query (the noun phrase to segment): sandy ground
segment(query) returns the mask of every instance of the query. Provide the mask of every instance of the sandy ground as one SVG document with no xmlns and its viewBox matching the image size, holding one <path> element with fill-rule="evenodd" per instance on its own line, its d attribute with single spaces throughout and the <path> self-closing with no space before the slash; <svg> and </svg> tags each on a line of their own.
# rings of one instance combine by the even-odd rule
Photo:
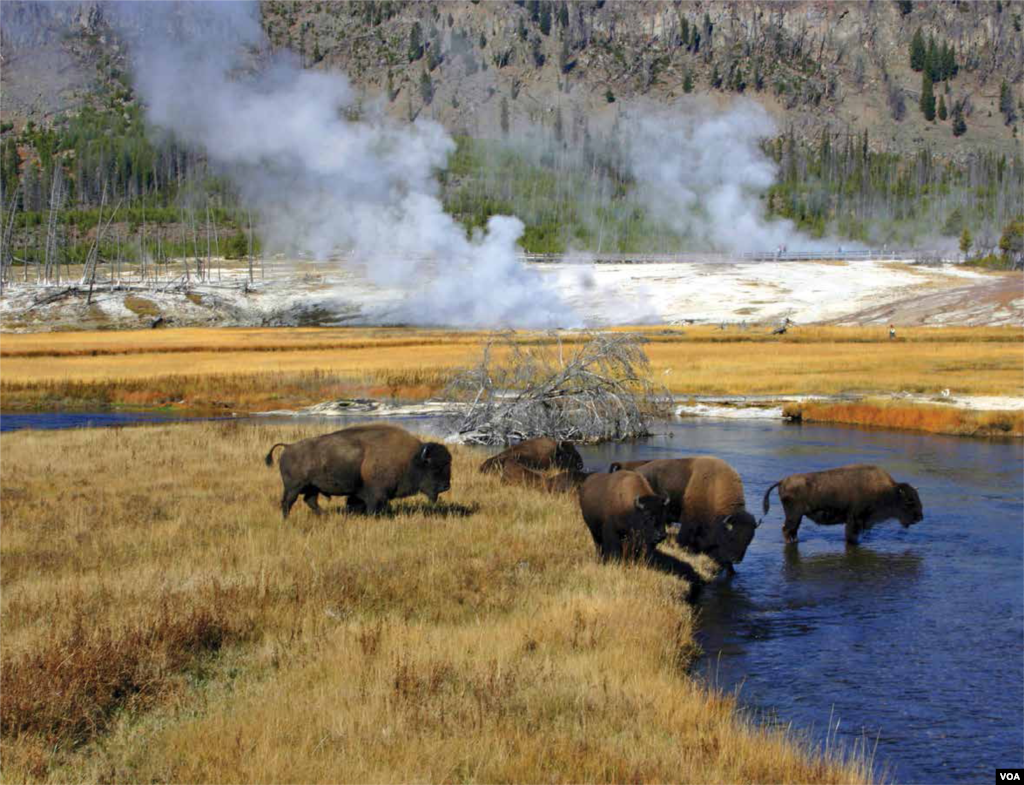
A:
<svg viewBox="0 0 1024 785">
<path fill-rule="evenodd" d="M 931 266 L 875 261 L 840 263 L 793 262 L 611 264 L 539 264 L 533 265 L 587 324 L 597 326 L 643 321 L 733 323 L 778 322 L 787 317 L 797 323 L 932 325 L 1024 325 L 1024 278 L 1019 274 L 986 273 L 951 264 Z M 344 324 L 363 325 L 403 323 L 404 292 L 385 290 L 335 263 L 301 264 L 302 272 L 290 264 L 278 263 L 268 277 L 243 289 L 244 270 L 225 272 L 221 285 L 193 284 L 188 290 L 167 288 L 142 291 L 96 291 L 89 303 L 82 294 L 39 305 L 39 300 L 59 290 L 20 285 L 8 286 L 0 300 L 0 329 L 19 332 L 55 329 L 145 326 L 159 316 L 176 325 L 289 326 Z M 129 295 L 145 300 L 141 309 L 137 300 L 125 302 Z"/>
</svg>

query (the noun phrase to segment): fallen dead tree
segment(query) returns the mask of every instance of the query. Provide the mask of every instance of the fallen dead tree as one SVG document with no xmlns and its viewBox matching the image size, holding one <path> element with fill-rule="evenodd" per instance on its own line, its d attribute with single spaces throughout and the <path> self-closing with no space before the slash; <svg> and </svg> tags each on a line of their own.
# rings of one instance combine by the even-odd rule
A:
<svg viewBox="0 0 1024 785">
<path fill-rule="evenodd" d="M 564 342 L 557 334 L 542 342 L 523 343 L 508 333 L 488 343 L 479 364 L 458 374 L 446 389 L 444 398 L 464 404 L 446 422 L 452 440 L 472 444 L 505 445 L 540 435 L 579 442 L 596 442 L 649 435 L 650 420 L 670 413 L 670 397 L 667 391 L 656 387 L 649 379 L 650 367 L 641 336 L 623 333 L 584 333 Z"/>
</svg>

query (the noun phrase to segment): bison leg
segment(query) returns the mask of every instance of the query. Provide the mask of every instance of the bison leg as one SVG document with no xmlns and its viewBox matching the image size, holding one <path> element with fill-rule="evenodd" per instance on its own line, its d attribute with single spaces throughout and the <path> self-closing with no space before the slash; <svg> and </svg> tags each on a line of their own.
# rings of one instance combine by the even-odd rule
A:
<svg viewBox="0 0 1024 785">
<path fill-rule="evenodd" d="M 848 544 L 855 545 L 859 544 L 859 538 L 864 528 L 861 516 L 857 513 L 850 513 L 845 524 L 845 539 Z"/>
<path fill-rule="evenodd" d="M 803 516 L 798 514 L 794 515 L 787 512 L 785 521 L 783 525 L 783 534 L 785 543 L 795 543 L 797 540 L 797 535 Z"/>
<path fill-rule="evenodd" d="M 366 504 L 361 498 L 353 494 L 348 496 L 346 499 L 346 510 L 351 513 L 358 514 L 366 514 Z"/>
<path fill-rule="evenodd" d="M 316 489 L 312 489 L 305 492 L 303 496 L 304 501 L 309 508 L 318 516 L 322 514 L 323 512 L 318 503 L 318 497 L 319 493 Z"/>
<path fill-rule="evenodd" d="M 298 498 L 299 494 L 299 490 L 290 488 L 286 486 L 283 493 L 281 504 L 283 519 L 286 520 L 292 507 Z"/>
</svg>

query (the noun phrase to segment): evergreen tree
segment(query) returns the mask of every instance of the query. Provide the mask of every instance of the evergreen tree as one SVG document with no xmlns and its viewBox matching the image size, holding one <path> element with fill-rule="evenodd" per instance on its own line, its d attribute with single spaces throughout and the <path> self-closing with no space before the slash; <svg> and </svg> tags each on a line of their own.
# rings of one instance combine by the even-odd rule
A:
<svg viewBox="0 0 1024 785">
<path fill-rule="evenodd" d="M 943 95 L 939 97 L 938 110 L 937 114 L 940 121 L 945 121 L 947 118 L 947 110 Z"/>
<path fill-rule="evenodd" d="M 692 92 L 694 87 L 691 73 L 690 69 L 685 70 L 684 78 L 682 88 L 684 92 L 688 94 Z"/>
<path fill-rule="evenodd" d="M 919 72 L 923 70 L 925 63 L 926 52 L 924 39 L 921 28 L 918 28 L 912 38 L 910 52 L 910 65 L 913 70 Z"/>
<path fill-rule="evenodd" d="M 958 137 L 964 134 L 967 130 L 967 126 L 963 116 L 962 104 L 959 102 L 954 106 L 953 115 L 952 129 L 954 137 Z"/>
<path fill-rule="evenodd" d="M 563 38 L 559 56 L 559 69 L 563 74 L 568 73 L 571 67 L 570 65 L 571 51 L 569 41 L 569 36 L 565 35 Z"/>
<path fill-rule="evenodd" d="M 966 256 L 969 252 L 972 245 L 973 239 L 969 230 L 966 226 L 961 233 L 959 246 L 962 253 Z"/>
<path fill-rule="evenodd" d="M 417 20 L 411 28 L 408 49 L 408 58 L 410 62 L 414 62 L 420 59 L 423 55 L 422 30 L 419 22 Z"/>
<path fill-rule="evenodd" d="M 924 70 L 929 74 L 932 82 L 939 81 L 937 78 L 940 58 L 934 36 L 930 33 L 925 58 L 925 66 Z"/>
<path fill-rule="evenodd" d="M 541 33 L 546 36 L 550 34 L 552 18 L 551 17 L 550 3 L 544 2 L 541 10 L 539 22 Z"/>
<path fill-rule="evenodd" d="M 510 126 L 508 102 L 507 97 L 503 96 L 502 98 L 500 112 L 500 125 L 503 136 L 508 136 Z"/>
<path fill-rule="evenodd" d="M 713 66 L 713 71 L 710 78 L 710 83 L 712 87 L 717 89 L 721 87 L 722 83 L 722 78 L 719 72 L 718 68 L 717 63 Z"/>
<path fill-rule="evenodd" d="M 954 78 L 958 72 L 958 65 L 956 61 L 956 55 L 953 47 L 950 43 L 946 50 L 945 70 L 947 79 Z"/>
<path fill-rule="evenodd" d="M 559 7 L 558 16 L 558 22 L 562 28 L 568 28 L 569 22 L 569 16 L 567 3 L 563 0 Z"/>
<path fill-rule="evenodd" d="M 1007 82 L 1004 79 L 1001 84 L 1000 92 L 999 107 L 1000 112 L 1004 115 L 1006 125 L 1012 125 L 1016 118 L 1016 113 L 1013 100 L 1012 92 Z"/>
<path fill-rule="evenodd" d="M 564 142 L 564 131 L 563 116 L 561 107 L 559 106 L 556 110 L 554 125 L 554 133 L 556 141 L 560 144 Z"/>
<path fill-rule="evenodd" d="M 922 77 L 922 91 L 920 101 L 920 108 L 926 120 L 930 121 L 934 120 L 935 116 L 936 103 L 933 91 L 933 84 L 929 73 L 925 70 Z"/>
<path fill-rule="evenodd" d="M 434 89 L 430 75 L 428 71 L 424 70 L 421 74 L 420 83 L 420 94 L 424 104 L 429 105 L 434 97 Z"/>
<path fill-rule="evenodd" d="M 614 103 L 616 99 L 615 96 L 610 87 L 606 90 L 605 97 L 607 103 Z"/>
<path fill-rule="evenodd" d="M 687 48 L 689 48 L 690 42 L 690 29 L 688 20 L 683 16 L 681 23 L 681 33 L 682 45 Z"/>
</svg>

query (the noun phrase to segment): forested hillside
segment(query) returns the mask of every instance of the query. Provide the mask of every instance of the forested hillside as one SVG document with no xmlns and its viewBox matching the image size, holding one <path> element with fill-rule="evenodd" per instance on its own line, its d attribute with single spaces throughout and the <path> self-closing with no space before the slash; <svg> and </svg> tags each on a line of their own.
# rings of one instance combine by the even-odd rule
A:
<svg viewBox="0 0 1024 785">
<path fill-rule="evenodd" d="M 458 147 L 440 177 L 444 206 L 471 231 L 494 214 L 513 213 L 527 224 L 522 246 L 531 251 L 667 251 L 700 247 L 708 241 L 656 213 L 627 152 L 638 121 L 654 111 L 715 112 L 741 99 L 758 103 L 774 121 L 775 134 L 759 143 L 778 171 L 775 183 L 758 194 L 763 214 L 790 219 L 811 238 L 829 237 L 877 244 L 956 243 L 967 230 L 972 248 L 992 249 L 1024 201 L 1021 130 L 1024 41 L 1021 2 L 734 3 L 572 2 L 417 3 L 383 2 L 264 2 L 258 10 L 267 43 L 251 57 L 254 70 L 282 49 L 292 50 L 303 69 L 346 74 L 360 95 L 352 119 L 382 111 L 401 123 L 434 118 L 456 137 Z M 210 227 L 218 250 L 243 254 L 249 247 L 248 226 L 261 223 L 200 148 L 190 147 L 148 123 L 133 81 L 129 47 L 101 2 L 50 4 L 7 2 L 2 5 L 2 187 L 5 233 L 22 260 L 43 253 L 49 213 L 60 212 L 59 246 L 69 258 L 83 260 L 99 226 L 111 221 L 105 240 L 139 256 L 195 252 Z"/>
</svg>

